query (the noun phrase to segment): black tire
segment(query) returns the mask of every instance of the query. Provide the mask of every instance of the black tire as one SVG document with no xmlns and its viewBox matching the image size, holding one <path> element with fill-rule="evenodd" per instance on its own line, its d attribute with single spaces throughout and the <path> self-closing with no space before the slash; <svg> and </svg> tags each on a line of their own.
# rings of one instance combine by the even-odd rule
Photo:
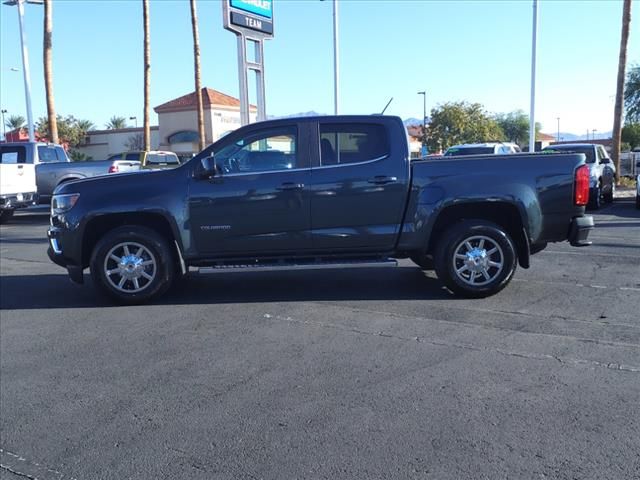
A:
<svg viewBox="0 0 640 480">
<path fill-rule="evenodd" d="M 0 210 L 0 224 L 6 223 L 7 222 L 13 217 L 15 210 L 11 209 L 3 209 L 5 210 Z"/>
<path fill-rule="evenodd" d="M 611 186 L 609 191 L 603 195 L 603 199 L 605 203 L 613 203 L 614 199 L 615 187 L 615 181 L 612 181 Z"/>
<path fill-rule="evenodd" d="M 434 270 L 434 264 L 432 256 L 428 255 L 419 254 L 415 254 L 410 257 L 410 259 L 423 270 Z"/>
<path fill-rule="evenodd" d="M 602 196 L 600 184 L 597 185 L 597 186 L 589 191 L 589 199 L 588 203 L 587 208 L 591 210 L 598 210 L 601 206 L 601 196 Z"/>
<path fill-rule="evenodd" d="M 175 275 L 175 262 L 168 242 L 154 230 L 145 227 L 133 226 L 123 226 L 108 232 L 96 245 L 91 255 L 90 268 L 93 282 L 100 291 L 117 302 L 123 304 L 138 304 L 147 302 L 160 296 L 170 287 Z"/>
<path fill-rule="evenodd" d="M 513 241 L 503 228 L 491 222 L 479 220 L 465 220 L 449 228 L 440 238 L 436 247 L 435 262 L 435 269 L 438 277 L 453 293 L 470 298 L 480 298 L 494 295 L 503 289 L 511 280 L 516 270 L 517 264 L 517 255 L 515 246 Z M 481 277 L 478 283 L 474 280 Z M 468 248 L 467 244 L 471 245 L 472 249 Z M 485 271 L 480 273 L 476 269 Z M 471 270 L 468 265 L 473 265 Z"/>
</svg>

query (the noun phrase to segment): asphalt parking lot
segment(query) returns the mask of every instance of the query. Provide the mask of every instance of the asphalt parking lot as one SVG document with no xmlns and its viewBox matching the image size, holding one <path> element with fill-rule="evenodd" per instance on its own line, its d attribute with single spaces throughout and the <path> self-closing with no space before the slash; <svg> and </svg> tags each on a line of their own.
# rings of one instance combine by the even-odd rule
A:
<svg viewBox="0 0 640 480">
<path fill-rule="evenodd" d="M 511 478 L 622 479 L 640 478 L 640 214 L 629 197 L 595 212 L 594 246 L 579 249 L 556 243 L 532 258 L 532 269 L 519 269 L 512 284 L 497 296 L 482 300 L 458 300 L 444 290 L 434 276 L 403 260 L 400 268 L 343 271 L 235 273 L 192 277 L 155 306 L 115 307 L 98 298 L 88 278 L 84 286 L 70 284 L 64 271 L 46 259 L 47 210 L 22 212 L 0 230 L 0 478 L 77 479 L 255 479 L 350 478 L 502 479 Z"/>
</svg>

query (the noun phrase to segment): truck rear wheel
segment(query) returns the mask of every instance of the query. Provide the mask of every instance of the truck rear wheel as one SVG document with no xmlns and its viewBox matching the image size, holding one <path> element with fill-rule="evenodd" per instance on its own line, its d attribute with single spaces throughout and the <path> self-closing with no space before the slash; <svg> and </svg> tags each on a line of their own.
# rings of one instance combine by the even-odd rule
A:
<svg viewBox="0 0 640 480">
<path fill-rule="evenodd" d="M 105 294 L 121 304 L 137 304 L 149 301 L 162 295 L 170 286 L 175 275 L 173 258 L 167 242 L 156 232 L 148 228 L 135 226 L 124 226 L 113 230 L 104 236 L 94 248 L 90 263 L 91 274 L 94 284 Z"/>
<path fill-rule="evenodd" d="M 511 281 L 517 266 L 517 255 L 513 241 L 503 228 L 493 223 L 482 220 L 466 220 L 449 228 L 440 239 L 436 249 L 435 259 L 435 269 L 438 277 L 453 293 L 472 298 L 479 298 L 494 295 L 503 289 Z"/>
</svg>

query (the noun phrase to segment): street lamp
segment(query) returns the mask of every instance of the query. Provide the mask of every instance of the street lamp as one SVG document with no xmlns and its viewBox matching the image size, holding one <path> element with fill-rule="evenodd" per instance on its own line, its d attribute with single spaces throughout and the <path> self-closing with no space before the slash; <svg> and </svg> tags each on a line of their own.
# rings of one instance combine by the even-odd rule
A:
<svg viewBox="0 0 640 480">
<path fill-rule="evenodd" d="M 538 24 L 538 0 L 533 0 L 532 31 L 532 42 L 531 65 L 531 82 L 530 103 L 529 148 L 529 152 L 533 153 L 535 149 L 535 99 L 536 77 L 537 34 Z"/>
<path fill-rule="evenodd" d="M 426 91 L 421 91 L 416 93 L 423 96 L 423 117 L 422 132 L 423 136 L 422 141 L 422 156 L 425 156 L 427 154 L 426 141 Z"/>
<path fill-rule="evenodd" d="M 333 0 L 333 42 L 334 64 L 334 115 L 338 115 L 339 111 L 339 55 L 338 51 L 339 47 L 338 13 L 338 0 Z"/>
<path fill-rule="evenodd" d="M 592 140 L 595 140 L 595 132 L 597 132 L 597 129 L 592 129 Z"/>
<path fill-rule="evenodd" d="M 137 116 L 131 116 L 130 115 L 129 120 L 135 120 L 135 128 L 139 127 L 138 126 L 137 121 Z"/>
<path fill-rule="evenodd" d="M 557 142 L 561 141 L 560 140 L 560 117 L 557 117 Z"/>
<path fill-rule="evenodd" d="M 24 30 L 24 3 L 37 4 L 42 5 L 44 0 L 6 0 L 3 4 L 10 6 L 17 6 L 18 8 L 19 27 L 20 31 L 21 44 L 23 67 L 25 90 L 25 95 L 29 136 L 29 139 L 32 143 L 35 139 L 31 101 L 31 85 L 28 52 L 26 41 L 26 34 Z"/>
</svg>

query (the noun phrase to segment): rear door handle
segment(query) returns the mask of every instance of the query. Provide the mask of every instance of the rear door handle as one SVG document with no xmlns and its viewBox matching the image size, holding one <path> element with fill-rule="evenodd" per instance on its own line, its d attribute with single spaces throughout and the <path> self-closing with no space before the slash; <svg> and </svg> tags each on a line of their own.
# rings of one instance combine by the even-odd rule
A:
<svg viewBox="0 0 640 480">
<path fill-rule="evenodd" d="M 369 179 L 367 183 L 380 184 L 384 184 L 397 182 L 397 177 L 393 176 L 376 176 L 374 177 Z"/>
<path fill-rule="evenodd" d="M 300 190 L 304 188 L 304 184 L 291 182 L 286 182 L 277 187 L 277 190 L 283 191 Z"/>
</svg>

